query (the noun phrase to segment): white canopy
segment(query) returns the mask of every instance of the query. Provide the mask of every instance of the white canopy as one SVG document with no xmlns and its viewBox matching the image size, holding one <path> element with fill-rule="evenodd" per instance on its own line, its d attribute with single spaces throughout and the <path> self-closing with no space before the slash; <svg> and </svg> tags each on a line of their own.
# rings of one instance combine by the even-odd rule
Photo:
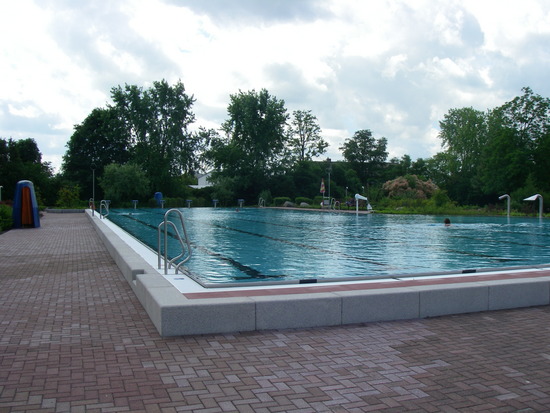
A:
<svg viewBox="0 0 550 413">
<path fill-rule="evenodd" d="M 536 194 L 524 199 L 524 201 L 535 201 L 538 197 L 542 197 L 541 196 L 540 194 Z"/>
</svg>

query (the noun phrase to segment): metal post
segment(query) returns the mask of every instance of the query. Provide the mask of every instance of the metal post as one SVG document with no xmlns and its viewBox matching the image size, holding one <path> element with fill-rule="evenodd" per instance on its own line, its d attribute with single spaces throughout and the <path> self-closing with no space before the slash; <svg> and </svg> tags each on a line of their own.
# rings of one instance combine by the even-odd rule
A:
<svg viewBox="0 0 550 413">
<path fill-rule="evenodd" d="M 0 203 L 2 200 L 2 195 L 1 197 L 2 191 L 3 186 L 1 186 L 0 184 Z"/>
<path fill-rule="evenodd" d="M 505 199 L 506 197 L 507 201 L 507 216 L 510 217 L 511 208 L 510 203 L 510 196 L 507 194 L 505 194 L 501 196 L 500 195 L 499 200 Z"/>
<path fill-rule="evenodd" d="M 92 190 L 92 216 L 94 216 L 95 204 L 95 164 L 92 164 L 92 173 L 93 177 Z"/>
<path fill-rule="evenodd" d="M 538 194 L 536 194 L 532 196 L 524 199 L 524 201 L 536 201 L 538 198 L 539 200 L 539 218 L 542 218 L 543 214 L 543 199 L 542 195 Z"/>
</svg>

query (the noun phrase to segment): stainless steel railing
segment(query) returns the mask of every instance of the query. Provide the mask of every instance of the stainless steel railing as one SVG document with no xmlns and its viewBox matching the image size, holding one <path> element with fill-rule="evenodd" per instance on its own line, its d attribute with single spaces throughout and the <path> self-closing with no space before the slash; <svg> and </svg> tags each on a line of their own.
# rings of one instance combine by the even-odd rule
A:
<svg viewBox="0 0 550 413">
<path fill-rule="evenodd" d="M 164 220 L 158 225 L 157 232 L 157 236 L 158 246 L 157 250 L 158 258 L 158 269 L 161 269 L 161 264 L 162 256 L 164 259 L 164 274 L 168 274 L 168 269 L 178 260 L 182 259 L 175 267 L 175 272 L 177 275 L 180 266 L 189 260 L 192 254 L 191 245 L 186 231 L 183 214 L 179 209 L 169 209 L 164 215 Z M 170 260 L 168 258 L 168 230 L 169 226 L 173 231 L 173 236 L 180 244 L 182 252 Z M 169 220 L 168 217 L 172 214 L 176 214 L 180 221 L 183 232 L 183 238 L 181 235 L 175 223 Z M 161 251 L 161 231 L 164 230 L 164 255 Z"/>
</svg>

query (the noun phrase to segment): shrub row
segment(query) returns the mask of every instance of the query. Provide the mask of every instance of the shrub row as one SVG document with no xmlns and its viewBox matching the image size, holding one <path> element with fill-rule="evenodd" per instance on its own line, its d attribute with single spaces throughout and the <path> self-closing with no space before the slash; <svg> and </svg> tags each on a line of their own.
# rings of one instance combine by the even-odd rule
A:
<svg viewBox="0 0 550 413">
<path fill-rule="evenodd" d="M 12 215 L 12 208 L 9 206 L 4 204 L 0 204 L 0 232 L 5 231 L 12 228 L 13 224 Z"/>
</svg>

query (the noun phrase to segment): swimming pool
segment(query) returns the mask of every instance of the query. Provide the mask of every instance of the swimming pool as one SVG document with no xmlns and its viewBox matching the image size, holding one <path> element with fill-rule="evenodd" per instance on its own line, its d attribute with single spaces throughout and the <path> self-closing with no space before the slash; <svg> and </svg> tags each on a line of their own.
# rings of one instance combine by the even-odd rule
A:
<svg viewBox="0 0 550 413">
<path fill-rule="evenodd" d="M 207 286 L 273 281 L 278 282 L 300 281 L 305 282 L 433 274 L 449 272 L 471 272 L 475 270 L 543 265 L 550 263 L 549 224 L 546 220 L 499 217 L 453 217 L 451 227 L 445 227 L 441 216 L 365 214 L 361 215 L 339 213 L 313 212 L 264 208 L 227 209 L 217 208 L 186 208 L 181 210 L 184 214 L 187 232 L 191 241 L 193 256 L 185 265 L 196 280 Z M 157 248 L 157 226 L 163 220 L 165 209 L 112 209 L 108 218 L 153 249 Z M 180 252 L 169 247 L 168 256 L 175 256 Z"/>
</svg>

